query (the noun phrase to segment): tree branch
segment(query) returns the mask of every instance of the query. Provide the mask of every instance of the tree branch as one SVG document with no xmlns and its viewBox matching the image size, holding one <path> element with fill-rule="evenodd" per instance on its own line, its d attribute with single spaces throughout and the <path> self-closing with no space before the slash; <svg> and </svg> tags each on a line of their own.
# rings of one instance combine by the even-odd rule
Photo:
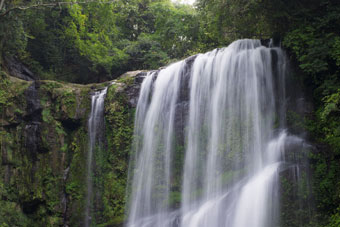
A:
<svg viewBox="0 0 340 227">
<path fill-rule="evenodd" d="M 5 0 L 1 0 L 0 5 L 0 11 L 1 11 Z"/>
<path fill-rule="evenodd" d="M 77 2 L 64 2 L 46 3 L 42 3 L 26 6 L 19 6 L 11 8 L 0 14 L 0 17 L 2 17 L 6 15 L 10 12 L 16 10 L 25 10 L 34 8 L 45 7 L 52 7 L 65 5 L 84 4 L 95 3 L 106 4 L 110 4 L 116 1 L 116 0 L 107 1 L 107 2 L 98 1 L 90 0 L 91 1 Z M 2 8 L 2 7 L 4 0 L 1 0 L 0 7 L 0 11 Z"/>
</svg>

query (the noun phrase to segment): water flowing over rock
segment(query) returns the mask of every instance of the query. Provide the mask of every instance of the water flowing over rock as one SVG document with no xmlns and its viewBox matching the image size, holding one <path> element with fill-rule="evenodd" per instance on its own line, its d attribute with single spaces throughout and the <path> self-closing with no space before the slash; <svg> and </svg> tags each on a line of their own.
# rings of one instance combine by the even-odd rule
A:
<svg viewBox="0 0 340 227">
<path fill-rule="evenodd" d="M 288 133 L 285 127 L 285 88 L 286 60 L 282 50 L 271 45 L 264 47 L 259 40 L 240 40 L 233 43 L 229 47 L 220 49 L 175 63 L 157 72 L 152 72 L 147 75 L 142 85 L 136 112 L 135 127 L 135 155 L 131 160 L 130 176 L 132 180 L 130 202 L 128 206 L 128 227 L 254 227 L 269 227 L 279 225 L 279 172 L 285 168 L 285 145 L 296 143 L 300 146 L 302 140 Z M 177 203 L 172 202 L 178 193 L 180 198 Z"/>
<path fill-rule="evenodd" d="M 89 148 L 87 160 L 87 193 L 86 200 L 85 215 L 84 226 L 86 227 L 91 226 L 91 218 L 92 196 L 93 184 L 92 180 L 93 168 L 93 157 L 96 145 L 96 141 L 99 141 L 100 133 L 103 129 L 104 119 L 104 102 L 107 91 L 107 88 L 96 92 L 92 95 L 91 100 L 91 111 L 90 116 L 88 121 L 89 141 Z"/>
</svg>

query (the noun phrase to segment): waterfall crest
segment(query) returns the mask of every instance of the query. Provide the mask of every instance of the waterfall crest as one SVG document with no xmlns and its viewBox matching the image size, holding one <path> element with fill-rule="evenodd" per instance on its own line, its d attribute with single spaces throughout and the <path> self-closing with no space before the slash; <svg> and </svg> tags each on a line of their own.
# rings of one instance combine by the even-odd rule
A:
<svg viewBox="0 0 340 227">
<path fill-rule="evenodd" d="M 285 144 L 293 138 L 285 129 L 285 85 L 286 63 L 283 51 L 279 48 L 262 46 L 260 40 L 240 40 L 232 43 L 229 47 L 202 54 L 171 65 L 161 71 L 149 73 L 143 82 L 137 108 L 135 123 L 135 156 L 130 174 L 132 178 L 132 191 L 130 200 L 127 227 L 171 227 L 175 226 L 188 227 L 269 227 L 279 225 L 279 188 L 278 175 L 284 159 Z M 173 204 L 173 195 L 180 193 L 181 197 L 179 204 Z"/>
</svg>

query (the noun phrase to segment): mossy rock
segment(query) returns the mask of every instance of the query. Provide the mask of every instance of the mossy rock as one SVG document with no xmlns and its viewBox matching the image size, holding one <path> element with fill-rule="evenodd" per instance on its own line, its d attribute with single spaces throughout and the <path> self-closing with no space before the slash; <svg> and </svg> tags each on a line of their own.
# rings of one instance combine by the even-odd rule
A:
<svg viewBox="0 0 340 227">
<path fill-rule="evenodd" d="M 134 113 L 135 109 L 129 102 L 132 96 L 138 96 L 138 86 L 133 75 L 116 80 L 98 84 L 81 85 L 51 81 L 41 81 L 29 82 L 3 75 L 1 77 L 0 90 L 0 117 L 0 205 L 0 226 L 58 226 L 66 224 L 70 226 L 80 226 L 84 218 L 84 213 L 86 190 L 86 167 L 88 144 L 87 124 L 91 106 L 90 93 L 110 85 L 105 102 L 105 134 L 106 142 L 96 150 L 95 156 L 94 187 L 95 193 L 100 197 L 95 206 L 99 209 L 93 216 L 94 222 L 98 225 L 122 226 L 125 218 L 125 204 L 126 198 L 125 191 L 128 168 L 128 159 L 131 148 L 133 129 Z M 36 94 L 35 98 L 39 100 L 37 112 L 28 113 L 27 90 L 32 89 Z M 27 138 L 34 134 L 37 148 L 28 147 Z M 134 92 L 129 91 L 134 86 Z M 7 218 L 1 218 L 4 214 Z M 33 130 L 28 130 L 30 126 Z"/>
</svg>

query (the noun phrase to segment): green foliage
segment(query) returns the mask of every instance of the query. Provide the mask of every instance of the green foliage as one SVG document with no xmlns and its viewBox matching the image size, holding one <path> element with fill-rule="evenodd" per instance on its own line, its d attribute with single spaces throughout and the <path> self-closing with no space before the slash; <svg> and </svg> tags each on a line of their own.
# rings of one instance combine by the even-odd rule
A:
<svg viewBox="0 0 340 227">
<path fill-rule="evenodd" d="M 1 112 L 4 111 L 4 107 L 8 105 L 8 93 L 7 88 L 8 90 L 8 85 L 9 81 L 7 79 L 4 75 L 1 75 L 0 81 L 1 80 L 0 97 L 0 104 L 1 104 L 0 108 L 1 108 L 0 110 Z"/>
<path fill-rule="evenodd" d="M 102 195 L 104 207 L 103 213 L 104 219 L 107 224 L 118 224 L 123 222 L 124 218 L 124 214 L 126 197 L 125 192 L 128 167 L 128 156 L 130 152 L 132 142 L 134 113 L 132 109 L 128 107 L 127 98 L 123 92 L 117 92 L 114 84 L 109 87 L 106 99 L 105 110 L 105 123 L 106 127 L 107 149 L 105 153 L 105 167 L 103 170 L 103 193 Z M 127 85 L 122 84 L 123 87 Z"/>
<path fill-rule="evenodd" d="M 145 68 L 150 69 L 155 69 L 167 63 L 171 59 L 179 59 L 194 53 L 198 50 L 199 22 L 197 13 L 191 6 L 175 5 L 169 0 L 161 0 L 151 1 L 142 0 L 114 1 L 107 0 L 99 2 L 92 2 L 85 4 L 66 4 L 59 7 L 48 7 L 30 8 L 22 11 L 14 10 L 1 17 L 3 23 L 0 24 L 0 55 L 8 55 L 15 56 L 28 65 L 40 78 L 82 83 L 98 82 L 114 78 L 126 71 Z M 7 7 L 23 6 L 25 2 L 14 2 Z"/>
<path fill-rule="evenodd" d="M 150 5 L 150 12 L 154 15 L 155 19 L 154 25 L 155 27 L 155 32 L 153 35 L 159 42 L 161 45 L 163 50 L 167 53 L 170 58 L 181 58 L 187 55 L 189 51 L 194 51 L 198 42 L 199 34 L 199 17 L 192 7 L 185 5 L 174 5 L 169 1 L 159 1 L 161 2 L 156 2 Z"/>
<path fill-rule="evenodd" d="M 123 64 L 127 57 L 125 53 L 114 46 L 114 43 L 117 39 L 117 30 L 115 23 L 114 4 L 95 4 L 89 4 L 85 6 L 77 5 L 73 5 L 69 7 L 70 18 L 67 21 L 65 31 L 65 36 L 71 40 L 81 55 L 86 56 L 93 64 L 93 68 L 95 71 L 97 67 L 101 67 L 108 73 L 110 73 L 113 66 L 118 67 L 118 64 Z"/>
<path fill-rule="evenodd" d="M 42 112 L 42 117 L 43 121 L 48 122 L 50 122 L 52 119 L 52 115 L 51 117 L 50 110 L 48 109 L 44 109 Z"/>
<path fill-rule="evenodd" d="M 173 191 L 172 191 L 169 196 L 169 200 L 168 203 L 170 207 L 174 207 L 178 208 L 180 207 L 181 199 L 182 199 L 181 192 Z"/>
<path fill-rule="evenodd" d="M 0 226 L 3 227 L 10 227 L 14 226 L 19 227 L 27 227 L 32 225 L 31 221 L 23 214 L 20 208 L 16 203 L 7 201 L 0 201 Z"/>
<path fill-rule="evenodd" d="M 333 43 L 332 34 L 328 34 L 326 37 L 318 31 L 312 26 L 307 26 L 300 29 L 294 30 L 285 36 L 284 45 L 288 47 L 292 47 L 292 50 L 296 55 L 300 64 L 300 67 L 305 73 L 313 75 L 327 71 L 329 67 L 327 59 Z"/>
<path fill-rule="evenodd" d="M 333 47 L 332 45 L 332 50 L 331 54 L 332 58 L 336 61 L 336 65 L 339 66 L 340 66 L 340 38 L 338 35 L 336 38 L 335 36 Z"/>
<path fill-rule="evenodd" d="M 308 21 L 302 17 L 297 18 L 298 23 L 294 24 L 284 37 L 284 44 L 294 56 L 301 71 L 301 76 L 307 86 L 315 89 L 314 96 L 314 102 L 316 110 L 307 127 L 313 135 L 313 139 L 318 143 L 322 144 L 317 151 L 312 153 L 310 158 L 313 171 L 313 191 L 315 196 L 319 222 L 325 225 L 329 222 L 328 226 L 337 226 L 337 215 L 334 214 L 339 206 L 339 196 L 340 168 L 339 164 L 340 130 L 339 106 L 340 102 L 339 87 L 339 71 L 337 67 L 339 58 L 339 31 L 335 28 L 340 18 L 339 14 L 340 10 L 339 5 L 331 1 L 322 1 L 321 8 L 317 11 L 308 10 L 307 15 L 311 17 Z"/>
<path fill-rule="evenodd" d="M 330 157 L 326 157 L 319 153 L 320 154 L 313 154 L 311 158 L 314 162 L 313 166 L 315 167 L 313 175 L 313 178 L 316 183 L 313 188 L 314 194 L 315 192 L 317 205 L 318 210 L 322 212 L 321 214 L 332 214 L 337 207 L 340 201 L 340 196 L 339 198 L 340 193 L 339 182 L 340 181 L 339 176 L 339 169 L 340 167 L 338 162 L 334 156 Z M 325 216 L 321 216 L 321 220 L 325 222 Z"/>
<path fill-rule="evenodd" d="M 336 93 L 326 96 L 323 99 L 324 104 L 325 102 L 325 106 L 321 114 L 321 120 L 326 121 L 327 121 L 327 118 L 330 117 L 331 114 L 333 114 L 337 115 L 340 110 L 339 108 L 340 106 L 340 88 Z"/>
<path fill-rule="evenodd" d="M 340 211 L 338 208 L 337 213 L 335 213 L 335 214 L 331 216 L 330 221 L 330 223 L 325 227 L 336 227 L 340 226 Z"/>
<path fill-rule="evenodd" d="M 209 46 L 210 42 L 212 46 L 226 45 L 235 39 L 244 38 L 270 38 L 274 32 L 270 30 L 269 18 L 273 18 L 271 6 L 278 4 L 272 1 L 232 0 L 198 0 L 197 6 L 200 14 L 201 22 L 200 28 L 201 30 L 201 37 L 203 45 Z M 270 16 L 267 15 L 267 10 L 271 12 Z"/>
<path fill-rule="evenodd" d="M 23 20 L 24 16 L 21 14 L 18 15 L 10 14 L 9 15 L 5 17 L 1 17 L 0 30 L 0 49 L 1 55 L 5 54 L 22 56 L 25 54 L 25 50 L 27 42 L 27 39 L 29 35 L 25 32 Z"/>
<path fill-rule="evenodd" d="M 326 143 L 332 146 L 333 149 L 336 154 L 340 154 L 340 99 L 340 88 L 337 92 L 327 96 L 323 97 L 322 101 L 324 103 L 322 107 L 321 106 L 318 112 L 318 116 L 320 120 L 321 126 L 321 130 L 324 136 L 321 140 Z"/>
<path fill-rule="evenodd" d="M 8 77 L 5 73 L 0 70 L 0 113 L 2 117 L 6 116 L 8 121 L 12 122 L 16 121 L 17 117 L 18 116 L 22 115 L 24 113 L 23 106 L 25 105 L 24 92 L 30 85 L 31 83 L 30 82 L 22 81 L 18 79 L 10 77 Z M 19 103 L 18 100 L 23 100 Z"/>
<path fill-rule="evenodd" d="M 69 175 L 65 183 L 65 189 L 68 200 L 69 198 L 70 211 L 72 214 L 69 221 L 71 225 L 76 225 L 80 222 L 78 221 L 83 219 L 85 205 L 86 203 L 85 199 L 86 195 L 86 177 L 86 165 L 83 164 L 87 161 L 88 136 L 84 128 L 79 129 L 81 130 L 76 131 L 70 144 L 70 153 Z"/>
<path fill-rule="evenodd" d="M 135 67 L 132 69 L 155 69 L 161 66 L 166 64 L 169 59 L 168 55 L 161 49 L 161 44 L 157 41 L 152 39 L 151 35 L 141 34 L 136 41 L 131 42 L 131 44 L 127 47 L 125 51 L 129 56 L 129 61 L 127 61 Z"/>
</svg>

